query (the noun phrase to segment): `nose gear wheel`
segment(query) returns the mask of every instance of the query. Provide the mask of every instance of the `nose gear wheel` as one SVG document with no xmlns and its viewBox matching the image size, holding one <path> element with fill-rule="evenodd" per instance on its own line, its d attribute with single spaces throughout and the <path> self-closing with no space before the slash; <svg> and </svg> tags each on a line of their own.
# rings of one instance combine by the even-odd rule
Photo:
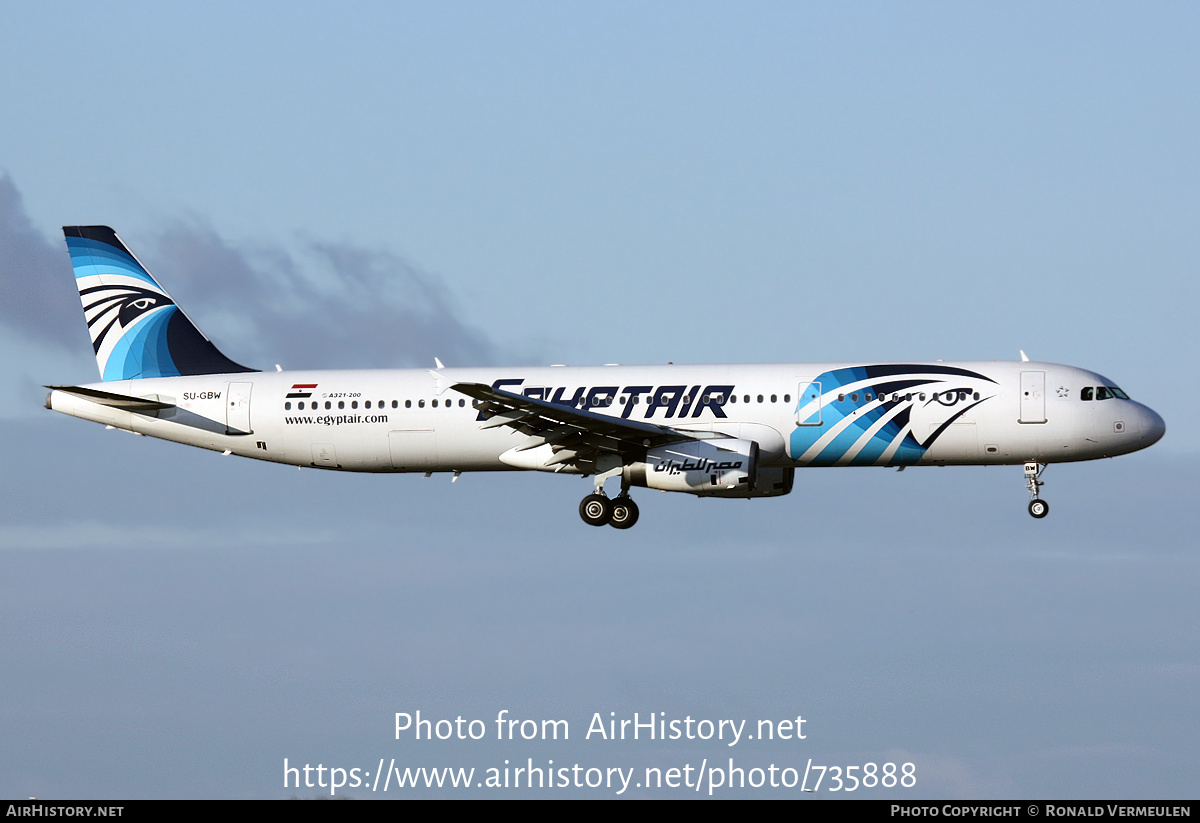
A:
<svg viewBox="0 0 1200 823">
<path fill-rule="evenodd" d="M 1041 464 L 1034 462 L 1025 462 L 1024 467 L 1027 488 L 1031 498 L 1028 508 L 1030 515 L 1036 519 L 1044 518 L 1049 513 L 1049 504 L 1039 498 L 1039 488 L 1045 483 L 1039 479 L 1049 464 Z"/>
</svg>

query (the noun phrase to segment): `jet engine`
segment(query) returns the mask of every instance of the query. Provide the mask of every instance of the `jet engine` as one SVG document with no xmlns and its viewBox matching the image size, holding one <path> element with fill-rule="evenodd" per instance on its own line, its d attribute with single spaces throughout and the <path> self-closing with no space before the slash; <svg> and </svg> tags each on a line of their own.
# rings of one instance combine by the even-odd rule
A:
<svg viewBox="0 0 1200 823">
<path fill-rule="evenodd" d="M 702 496 L 740 497 L 778 496 L 790 492 L 792 469 L 758 469 L 759 446 L 755 441 L 739 439 L 692 441 L 653 448 L 647 451 L 646 461 L 626 465 L 623 478 L 632 485 L 667 491 L 691 493 Z"/>
</svg>

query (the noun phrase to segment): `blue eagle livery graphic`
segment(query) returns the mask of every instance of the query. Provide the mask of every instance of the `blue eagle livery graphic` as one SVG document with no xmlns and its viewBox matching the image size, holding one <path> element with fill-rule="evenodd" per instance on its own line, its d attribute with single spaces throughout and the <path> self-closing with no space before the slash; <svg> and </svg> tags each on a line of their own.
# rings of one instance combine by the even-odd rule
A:
<svg viewBox="0 0 1200 823">
<path fill-rule="evenodd" d="M 124 245 L 110 227 L 63 227 L 101 377 L 104 381 L 201 374 L 252 372 L 256 371 L 229 360 L 197 328 Z"/>
<path fill-rule="evenodd" d="M 788 442 L 791 457 L 802 466 L 900 466 L 917 464 L 940 436 L 972 408 L 996 395 L 996 382 L 983 374 L 962 368 L 931 364 L 919 365 L 891 364 L 846 367 L 824 372 L 800 390 L 795 423 Z"/>
</svg>

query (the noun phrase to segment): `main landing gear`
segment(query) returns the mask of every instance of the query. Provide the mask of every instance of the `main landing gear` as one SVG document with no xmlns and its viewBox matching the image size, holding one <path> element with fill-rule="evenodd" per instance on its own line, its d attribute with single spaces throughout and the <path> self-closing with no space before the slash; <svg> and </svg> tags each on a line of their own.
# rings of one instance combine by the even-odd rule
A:
<svg viewBox="0 0 1200 823">
<path fill-rule="evenodd" d="M 1045 518 L 1049 511 L 1049 505 L 1046 501 L 1039 499 L 1039 488 L 1045 483 L 1039 479 L 1048 464 L 1041 464 L 1034 462 L 1025 462 L 1024 467 L 1027 488 L 1030 494 L 1031 498 L 1028 508 L 1030 515 L 1037 519 Z"/>
<path fill-rule="evenodd" d="M 639 509 L 628 493 L 628 483 L 623 480 L 620 494 L 612 500 L 604 493 L 603 484 L 606 479 L 622 474 L 622 468 L 618 465 L 611 469 L 597 474 L 594 479 L 595 491 L 582 500 L 579 509 L 580 515 L 584 522 L 593 526 L 610 525 L 616 529 L 625 530 L 635 525 L 639 517 Z"/>
<path fill-rule="evenodd" d="M 609 499 L 601 490 L 584 498 L 579 507 L 580 515 L 584 522 L 594 526 L 610 525 L 618 529 L 629 529 L 638 521 L 639 509 L 632 499 L 623 491 L 617 498 Z"/>
</svg>

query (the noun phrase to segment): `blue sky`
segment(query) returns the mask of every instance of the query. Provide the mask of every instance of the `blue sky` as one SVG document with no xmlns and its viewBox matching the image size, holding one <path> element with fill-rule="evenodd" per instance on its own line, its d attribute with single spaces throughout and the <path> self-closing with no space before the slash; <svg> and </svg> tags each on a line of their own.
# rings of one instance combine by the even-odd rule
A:
<svg viewBox="0 0 1200 823">
<path fill-rule="evenodd" d="M 1199 11 L 1190 4 L 521 4 L 266 4 L 4 4 L 0 48 L 0 272 L 12 298 L 0 306 L 0 365 L 10 390 L 0 404 L 11 444 L 0 527 L 0 646 L 8 663 L 0 696 L 0 795 L 47 797 L 284 797 L 282 759 L 373 768 L 381 756 L 422 765 L 490 765 L 507 758 L 664 767 L 729 754 L 710 744 L 419 744 L 389 735 L 394 711 L 567 718 L 582 731 L 597 710 L 756 719 L 804 713 L 812 736 L 790 747 L 742 744 L 732 755 L 749 763 L 915 761 L 922 797 L 1192 796 L 1200 658 L 1197 640 L 1194 381 L 1200 210 Z M 1048 520 L 1027 517 L 1020 468 L 802 471 L 790 498 L 748 502 L 646 497 L 638 529 L 622 536 L 582 526 L 574 509 L 587 484 L 556 476 L 347 477 L 220 458 L 48 414 L 41 385 L 96 379 L 58 227 L 111 224 L 232 359 L 268 368 L 458 365 L 1016 358 L 1017 354 L 1099 370 L 1166 418 L 1168 435 L 1148 453 L 1047 471 Z"/>
</svg>

